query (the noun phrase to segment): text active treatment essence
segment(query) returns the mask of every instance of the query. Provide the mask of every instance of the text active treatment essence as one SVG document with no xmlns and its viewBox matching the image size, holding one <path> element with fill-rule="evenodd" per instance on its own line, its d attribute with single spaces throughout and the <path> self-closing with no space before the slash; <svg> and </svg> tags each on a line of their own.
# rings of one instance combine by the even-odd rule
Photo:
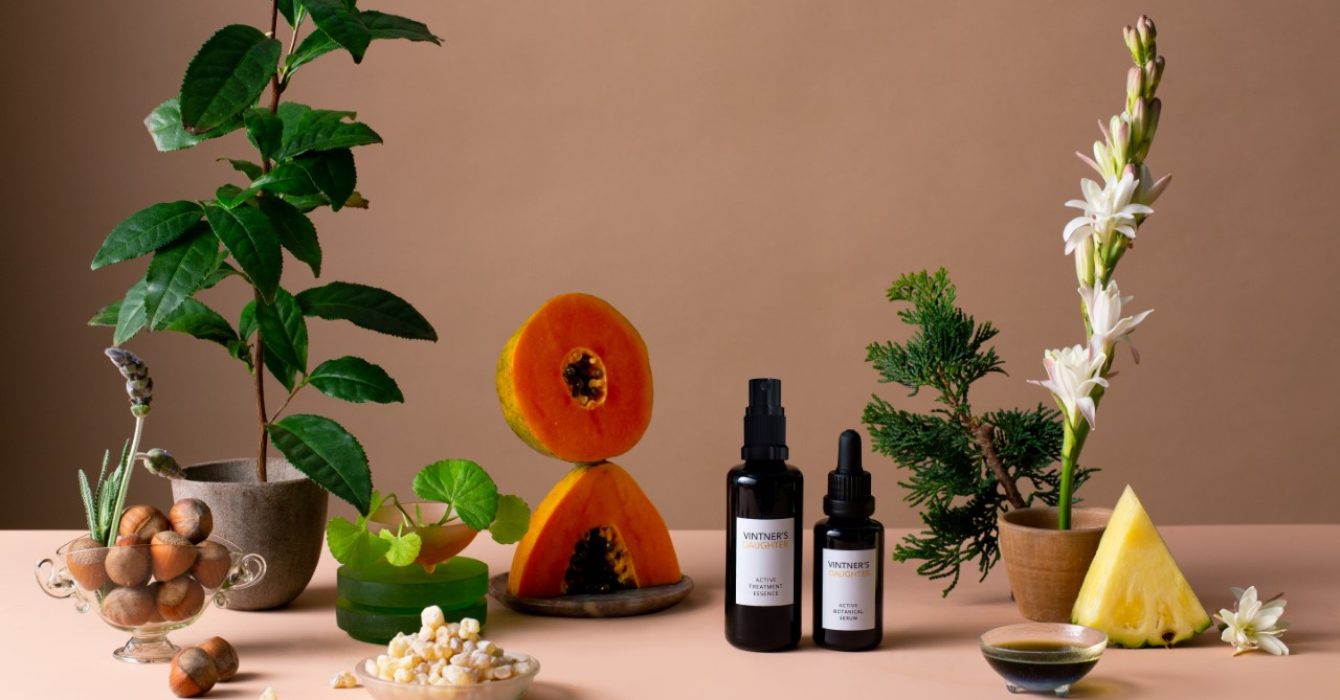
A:
<svg viewBox="0 0 1340 700">
<path fill-rule="evenodd" d="M 828 476 L 828 492 L 823 501 L 824 512 L 828 517 L 817 522 L 814 532 L 813 638 L 818 645 L 836 650 L 857 651 L 876 648 L 882 640 L 883 596 L 883 525 L 870 517 L 874 511 L 870 474 L 862 469 L 861 438 L 855 430 L 847 430 L 840 435 L 837 466 Z"/>
<path fill-rule="evenodd" d="M 800 638 L 801 555 L 803 477 L 799 471 L 785 462 L 788 455 L 785 436 L 785 418 L 781 400 L 781 382 L 776 379 L 752 379 L 749 383 L 749 403 L 744 419 L 743 463 L 729 471 L 727 482 L 727 541 L 725 626 L 727 641 L 739 648 L 752 651 L 777 651 L 795 648 Z"/>
</svg>

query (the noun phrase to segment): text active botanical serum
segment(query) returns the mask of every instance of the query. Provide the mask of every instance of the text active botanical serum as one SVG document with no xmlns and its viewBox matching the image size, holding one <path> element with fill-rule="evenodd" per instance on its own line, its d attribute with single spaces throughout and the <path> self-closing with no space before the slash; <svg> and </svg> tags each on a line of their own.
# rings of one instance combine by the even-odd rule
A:
<svg viewBox="0 0 1340 700">
<path fill-rule="evenodd" d="M 828 517 L 817 522 L 814 531 L 813 637 L 817 645 L 839 650 L 854 651 L 876 648 L 882 640 L 883 547 L 884 529 L 882 524 L 870 517 L 874 511 L 870 474 L 862 469 L 860 436 L 856 431 L 848 430 L 840 435 L 837 466 L 828 476 L 828 492 L 824 499 L 824 512 Z"/>
<path fill-rule="evenodd" d="M 781 651 L 797 646 L 800 636 L 803 477 L 799 471 L 785 462 L 788 455 L 780 379 L 752 379 L 749 383 L 749 403 L 744 420 L 743 463 L 729 471 L 727 481 L 727 541 L 725 625 L 727 639 L 733 646 L 750 651 Z"/>
</svg>

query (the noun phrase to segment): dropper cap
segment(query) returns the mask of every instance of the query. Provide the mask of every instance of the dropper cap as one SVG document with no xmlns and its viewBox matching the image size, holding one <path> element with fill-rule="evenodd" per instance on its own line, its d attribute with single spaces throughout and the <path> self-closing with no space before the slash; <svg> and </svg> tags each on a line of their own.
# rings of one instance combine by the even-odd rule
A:
<svg viewBox="0 0 1340 700">
<path fill-rule="evenodd" d="M 742 458 L 746 460 L 784 460 L 789 456 L 786 441 L 786 423 L 784 409 L 781 402 L 781 380 L 773 378 L 756 378 L 749 381 L 749 403 L 744 416 L 744 443 L 741 450 Z"/>
<path fill-rule="evenodd" d="M 852 518 L 868 518 L 874 513 L 875 501 L 871 493 L 871 475 L 862 469 L 862 447 L 859 432 L 848 429 L 839 436 L 837 467 L 828 474 L 828 492 L 823 501 L 824 513 L 830 516 Z"/>
</svg>

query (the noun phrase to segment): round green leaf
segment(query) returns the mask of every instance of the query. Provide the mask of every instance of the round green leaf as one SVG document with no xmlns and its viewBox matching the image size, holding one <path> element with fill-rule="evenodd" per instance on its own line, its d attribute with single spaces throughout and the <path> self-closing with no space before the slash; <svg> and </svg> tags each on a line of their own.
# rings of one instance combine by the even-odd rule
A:
<svg viewBox="0 0 1340 700">
<path fill-rule="evenodd" d="M 531 512 L 529 506 L 518 496 L 509 494 L 499 496 L 495 518 L 489 528 L 492 538 L 497 542 L 503 544 L 512 544 L 522 539 L 528 529 Z"/>
<path fill-rule="evenodd" d="M 414 479 L 413 490 L 420 498 L 449 504 L 465 524 L 477 531 L 487 529 L 494 520 L 498 505 L 498 495 L 496 485 L 486 471 L 473 461 L 461 459 L 447 459 L 428 465 L 419 472 Z"/>
</svg>

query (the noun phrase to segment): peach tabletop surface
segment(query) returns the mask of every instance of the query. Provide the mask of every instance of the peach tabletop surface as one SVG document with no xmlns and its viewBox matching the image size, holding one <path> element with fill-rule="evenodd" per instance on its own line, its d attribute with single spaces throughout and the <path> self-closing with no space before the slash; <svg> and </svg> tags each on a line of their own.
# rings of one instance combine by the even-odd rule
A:
<svg viewBox="0 0 1340 700">
<path fill-rule="evenodd" d="M 534 654 L 544 667 L 528 697 L 534 700 L 693 698 L 1005 698 L 1009 694 L 977 652 L 976 635 L 994 626 L 1021 621 L 1008 597 L 1003 568 L 980 585 L 967 577 L 947 600 L 940 597 L 937 583 L 919 579 L 911 565 L 890 564 L 886 575 L 885 642 L 877 651 L 842 654 L 817 648 L 806 638 L 797 652 L 758 655 L 732 649 L 722 636 L 723 534 L 718 531 L 677 531 L 673 535 L 685 570 L 698 584 L 692 596 L 674 609 L 647 617 L 601 620 L 535 618 L 512 613 L 491 601 L 486 635 L 506 648 Z M 1166 527 L 1163 534 L 1206 607 L 1211 613 L 1230 603 L 1229 586 L 1256 585 L 1264 594 L 1287 593 L 1292 657 L 1278 658 L 1256 653 L 1237 657 L 1210 631 L 1179 649 L 1109 650 L 1089 677 L 1075 686 L 1074 697 L 1202 698 L 1335 697 L 1340 684 L 1340 525 Z M 90 614 L 78 615 L 70 601 L 48 599 L 33 581 L 31 565 L 77 534 L 70 531 L 2 531 L 0 550 L 8 564 L 0 582 L 0 661 L 4 668 L 4 698 L 170 698 L 165 665 L 134 666 L 115 661 L 109 653 L 126 638 Z M 334 625 L 334 562 L 326 556 L 308 590 L 287 610 L 258 613 L 211 609 L 194 625 L 171 636 L 179 645 L 221 634 L 238 648 L 242 672 L 234 682 L 216 687 L 209 698 L 254 698 L 271 685 L 282 700 L 367 697 L 364 690 L 331 690 L 327 678 L 378 649 L 350 639 Z M 506 569 L 511 551 L 481 537 L 465 554 L 485 560 L 495 573 Z M 890 542 L 905 532 L 890 530 Z"/>
</svg>

